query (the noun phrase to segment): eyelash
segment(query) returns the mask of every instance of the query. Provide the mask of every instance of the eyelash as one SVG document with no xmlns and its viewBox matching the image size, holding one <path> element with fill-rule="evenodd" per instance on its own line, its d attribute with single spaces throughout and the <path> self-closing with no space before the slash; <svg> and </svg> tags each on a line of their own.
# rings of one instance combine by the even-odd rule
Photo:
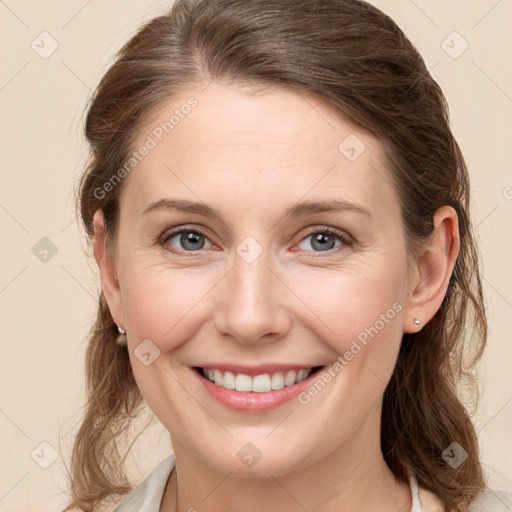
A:
<svg viewBox="0 0 512 512">
<path fill-rule="evenodd" d="M 350 247 L 355 243 L 342 232 L 334 228 L 329 227 L 325 227 L 320 229 L 318 228 L 313 229 L 305 234 L 298 243 L 303 241 L 312 235 L 321 233 L 322 234 L 329 234 L 339 239 L 343 244 L 343 246 L 325 251 L 305 251 L 307 252 L 311 252 L 315 254 L 320 254 L 323 252 L 330 254 L 341 251 L 344 246 Z M 164 235 L 161 245 L 166 246 L 165 249 L 175 254 L 181 255 L 192 256 L 196 253 L 201 252 L 201 250 L 193 251 L 179 251 L 173 248 L 169 248 L 168 241 L 178 235 L 184 233 L 190 233 L 199 234 L 208 239 L 207 233 L 198 227 L 190 228 L 184 227 Z"/>
</svg>

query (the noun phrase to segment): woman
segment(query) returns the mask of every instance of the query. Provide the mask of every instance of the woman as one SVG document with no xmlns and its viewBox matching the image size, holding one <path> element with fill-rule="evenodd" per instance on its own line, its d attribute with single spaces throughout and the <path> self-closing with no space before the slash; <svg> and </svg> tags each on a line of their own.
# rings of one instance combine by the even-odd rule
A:
<svg viewBox="0 0 512 512">
<path fill-rule="evenodd" d="M 486 488 L 474 425 L 457 395 L 457 383 L 467 378 L 484 349 L 487 331 L 478 257 L 469 214 L 469 183 L 463 156 L 449 128 L 446 100 L 418 53 L 389 16 L 359 0 L 288 1 L 242 0 L 178 0 L 169 14 L 148 22 L 123 48 L 97 88 L 87 115 L 86 132 L 92 155 L 78 192 L 79 209 L 101 273 L 100 307 L 87 352 L 88 409 L 74 445 L 71 478 L 72 501 L 68 509 L 98 510 L 108 497 L 126 498 L 117 511 L 393 511 L 454 511 L 509 510 L 510 496 Z M 122 458 L 116 446 L 144 401 L 170 433 L 174 451 L 133 491 L 120 468 Z"/>
</svg>

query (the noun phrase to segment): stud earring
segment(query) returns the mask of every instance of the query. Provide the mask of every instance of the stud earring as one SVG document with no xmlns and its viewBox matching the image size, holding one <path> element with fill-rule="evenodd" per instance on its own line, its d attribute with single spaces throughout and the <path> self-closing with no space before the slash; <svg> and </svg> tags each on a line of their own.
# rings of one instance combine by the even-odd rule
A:
<svg viewBox="0 0 512 512">
<path fill-rule="evenodd" d="M 418 319 L 414 319 L 414 323 L 417 325 L 421 324 L 420 323 L 420 320 Z"/>
<path fill-rule="evenodd" d="M 116 344 L 119 346 L 123 346 L 123 347 L 127 346 L 127 341 L 126 330 L 123 329 L 118 326 L 117 328 L 119 333 L 116 339 Z"/>
</svg>

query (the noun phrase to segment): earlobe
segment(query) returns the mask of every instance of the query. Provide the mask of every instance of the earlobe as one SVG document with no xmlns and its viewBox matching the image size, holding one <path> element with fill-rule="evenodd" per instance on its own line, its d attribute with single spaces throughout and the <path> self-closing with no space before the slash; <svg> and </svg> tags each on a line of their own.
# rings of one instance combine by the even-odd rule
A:
<svg viewBox="0 0 512 512">
<path fill-rule="evenodd" d="M 126 326 L 123 311 L 121 293 L 117 272 L 116 265 L 112 257 L 107 250 L 106 245 L 106 233 L 103 212 L 99 209 L 94 213 L 93 224 L 94 229 L 93 244 L 93 253 L 100 272 L 102 288 L 112 316 L 117 325 Z"/>
<path fill-rule="evenodd" d="M 433 219 L 434 229 L 429 241 L 416 259 L 413 264 L 415 266 L 409 295 L 406 301 L 407 307 L 404 316 L 403 333 L 413 333 L 418 331 L 433 317 L 440 307 L 445 296 L 460 248 L 458 224 L 458 216 L 453 207 L 445 205 L 437 210 Z M 419 325 L 414 319 L 420 319 Z"/>
</svg>

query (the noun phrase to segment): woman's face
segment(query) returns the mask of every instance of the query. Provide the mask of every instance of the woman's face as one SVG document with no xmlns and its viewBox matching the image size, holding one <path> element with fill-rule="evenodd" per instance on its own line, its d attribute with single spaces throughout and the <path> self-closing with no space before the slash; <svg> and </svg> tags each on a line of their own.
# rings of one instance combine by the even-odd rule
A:
<svg viewBox="0 0 512 512">
<path fill-rule="evenodd" d="M 398 197 L 378 139 L 336 116 L 330 109 L 311 98 L 279 89 L 251 92 L 238 86 L 214 84 L 185 92 L 155 111 L 135 144 L 137 164 L 130 172 L 121 199 L 117 268 L 119 303 L 110 304 L 117 322 L 128 330 L 128 347 L 135 377 L 146 402 L 172 435 L 173 442 L 198 460 L 228 474 L 253 476 L 281 475 L 314 463 L 338 451 L 354 452 L 378 440 L 382 396 L 393 371 L 405 325 L 410 274 Z M 214 383 L 201 374 L 200 368 L 209 369 Z M 313 368 L 324 367 L 295 384 Z"/>
</svg>

